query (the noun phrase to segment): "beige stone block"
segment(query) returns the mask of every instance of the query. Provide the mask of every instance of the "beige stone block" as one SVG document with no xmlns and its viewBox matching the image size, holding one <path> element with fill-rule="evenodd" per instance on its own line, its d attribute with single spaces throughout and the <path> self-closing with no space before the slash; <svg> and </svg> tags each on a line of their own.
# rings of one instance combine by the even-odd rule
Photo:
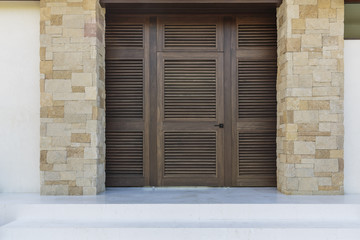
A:
<svg viewBox="0 0 360 240">
<path fill-rule="evenodd" d="M 286 48 L 287 52 L 296 52 L 300 51 L 301 47 L 301 39 L 299 38 L 290 38 L 286 40 Z"/>
<path fill-rule="evenodd" d="M 343 36 L 344 34 L 344 24 L 341 20 L 341 22 L 334 23 L 330 23 L 330 36 Z"/>
<path fill-rule="evenodd" d="M 70 80 L 45 80 L 45 91 L 49 93 L 64 92 L 71 92 L 71 84 Z"/>
<path fill-rule="evenodd" d="M 330 25 L 329 24 L 329 20 L 326 18 L 322 18 L 316 19 L 312 18 L 308 18 L 307 20 L 306 18 L 306 29 L 309 30 L 328 30 Z"/>
<path fill-rule="evenodd" d="M 97 91 L 97 87 L 85 87 L 85 99 L 88 100 L 97 100 L 98 93 Z"/>
<path fill-rule="evenodd" d="M 48 110 L 48 118 L 63 118 L 64 116 L 64 107 L 60 107 L 62 106 L 58 107 L 49 107 Z"/>
<path fill-rule="evenodd" d="M 317 178 L 318 180 L 318 185 L 321 186 L 331 186 L 332 184 L 332 178 L 330 177 L 321 177 Z"/>
<path fill-rule="evenodd" d="M 66 102 L 65 103 L 65 113 L 76 114 L 92 114 L 92 102 L 90 101 L 68 101 Z"/>
<path fill-rule="evenodd" d="M 336 66 L 338 63 L 337 59 L 319 59 L 319 65 L 326 66 Z"/>
<path fill-rule="evenodd" d="M 53 181 L 60 180 L 60 172 L 49 171 L 45 171 L 44 173 L 45 181 Z"/>
<path fill-rule="evenodd" d="M 331 1 L 329 0 L 318 0 L 318 8 L 330 8 Z"/>
<path fill-rule="evenodd" d="M 92 86 L 92 73 L 72 73 L 72 86 L 81 86 L 88 87 Z"/>
<path fill-rule="evenodd" d="M 321 100 L 317 101 L 316 100 L 314 101 L 307 101 L 308 105 L 308 109 L 311 110 L 329 110 L 330 108 L 330 101 L 325 101 Z"/>
<path fill-rule="evenodd" d="M 310 168 L 297 168 L 295 169 L 296 175 L 296 177 L 314 177 L 314 169 Z"/>
<path fill-rule="evenodd" d="M 301 46 L 304 47 L 321 47 L 322 45 L 322 38 L 321 34 L 305 34 L 307 35 L 303 35 L 301 39 Z"/>
<path fill-rule="evenodd" d="M 319 118 L 320 122 L 338 122 L 339 119 L 338 114 L 332 114 L 328 112 L 330 111 L 320 111 L 319 114 Z"/>
<path fill-rule="evenodd" d="M 330 132 L 331 130 L 331 123 L 319 123 L 319 131 L 324 132 Z"/>
<path fill-rule="evenodd" d="M 318 17 L 321 18 L 326 18 L 333 19 L 337 17 L 337 13 L 336 9 L 332 9 L 331 8 L 327 9 L 318 9 Z"/>
<path fill-rule="evenodd" d="M 85 93 L 80 93 L 68 92 L 70 93 L 66 92 L 68 93 L 54 93 L 53 96 L 54 100 L 61 100 L 59 101 L 66 100 L 84 100 L 85 98 Z"/>
<path fill-rule="evenodd" d="M 75 93 L 85 93 L 85 87 L 81 86 L 72 86 L 72 92 Z"/>
<path fill-rule="evenodd" d="M 297 124 L 298 126 L 298 132 L 317 132 L 318 130 L 318 123 L 300 123 L 302 124 Z"/>
<path fill-rule="evenodd" d="M 317 5 L 317 0 L 292 0 L 288 1 L 288 4 L 305 5 Z"/>
<path fill-rule="evenodd" d="M 70 169 L 76 171 L 77 171 L 77 178 L 82 177 L 83 177 L 84 163 L 83 157 L 81 158 L 72 158 L 68 159 L 68 169 Z"/>
<path fill-rule="evenodd" d="M 85 20 L 84 15 L 63 15 L 63 26 L 66 28 L 84 28 Z"/>
<path fill-rule="evenodd" d="M 315 154 L 315 144 L 314 142 L 296 141 L 294 143 L 294 153 L 297 154 Z"/>
<path fill-rule="evenodd" d="M 99 115 L 99 108 L 94 106 L 92 110 L 92 118 L 93 120 L 97 120 Z"/>
<path fill-rule="evenodd" d="M 68 147 L 67 150 L 67 157 L 70 158 L 83 158 L 84 156 L 84 147 Z"/>
<path fill-rule="evenodd" d="M 291 20 L 292 24 L 292 29 L 304 29 L 306 28 L 305 23 L 305 19 L 293 19 Z"/>
<path fill-rule="evenodd" d="M 63 28 L 59 26 L 45 26 L 45 33 L 49 35 L 56 36 L 61 36 Z"/>
<path fill-rule="evenodd" d="M 326 46 L 338 46 L 339 43 L 338 38 L 337 36 L 323 36 L 323 45 Z"/>
<path fill-rule="evenodd" d="M 69 187 L 69 195 L 80 196 L 78 195 L 83 195 L 83 188 L 81 187 L 78 186 L 74 187 Z"/>
<path fill-rule="evenodd" d="M 47 162 L 51 164 L 52 163 L 66 163 L 67 161 L 66 155 L 66 151 L 48 151 L 47 154 Z"/>
<path fill-rule="evenodd" d="M 315 159 L 315 166 L 314 171 L 317 172 L 323 172 L 327 173 L 338 172 L 339 170 L 339 164 L 338 159 Z"/>
<path fill-rule="evenodd" d="M 84 38 L 84 29 L 75 29 L 65 28 L 64 27 L 62 36 L 65 37 L 71 38 L 82 39 Z"/>
<path fill-rule="evenodd" d="M 97 120 L 87 120 L 86 125 L 86 132 L 89 133 L 93 133 L 97 132 L 98 122 Z"/>
<path fill-rule="evenodd" d="M 331 101 L 330 102 L 330 107 L 331 113 L 337 113 L 342 114 L 344 111 L 344 107 L 343 100 L 333 100 Z"/>
<path fill-rule="evenodd" d="M 316 2 L 314 5 L 300 5 L 299 9 L 300 11 L 300 15 L 299 13 L 300 18 L 305 18 L 303 19 L 310 18 L 317 18 L 318 16 L 318 9 L 316 5 L 315 6 Z"/>
<path fill-rule="evenodd" d="M 68 186 L 64 185 L 41 185 L 40 192 L 41 195 L 68 195 Z"/>
<path fill-rule="evenodd" d="M 317 136 L 316 139 L 316 148 L 319 149 L 337 149 L 337 145 L 336 138 L 335 136 Z"/>
<path fill-rule="evenodd" d="M 51 15 L 50 20 L 50 24 L 53 25 L 59 26 L 62 25 L 62 19 L 63 15 Z"/>
<path fill-rule="evenodd" d="M 314 87 L 313 90 L 313 96 L 339 96 L 340 94 L 340 88 L 336 87 Z"/>
<path fill-rule="evenodd" d="M 299 98 L 286 98 L 286 108 L 289 110 L 299 110 L 300 106 L 300 102 Z"/>
<path fill-rule="evenodd" d="M 83 195 L 95 195 L 97 194 L 97 190 L 96 187 L 83 187 Z"/>
<path fill-rule="evenodd" d="M 297 123 L 317 123 L 319 120 L 319 115 L 318 111 L 294 111 L 294 122 Z"/>
<path fill-rule="evenodd" d="M 331 76 L 331 72 L 327 71 L 322 71 L 318 72 L 318 71 L 313 73 L 313 78 L 315 82 L 331 82 L 332 78 Z"/>
<path fill-rule="evenodd" d="M 340 86 L 338 87 L 344 86 L 344 73 L 342 72 L 335 72 L 337 73 L 332 73 L 332 86 Z"/>
<path fill-rule="evenodd" d="M 300 164 L 295 164 L 295 168 L 300 168 L 298 169 L 307 168 L 313 169 L 314 168 L 314 164 L 310 163 L 302 163 Z"/>
<path fill-rule="evenodd" d="M 43 107 L 48 106 L 52 106 L 53 104 L 52 94 L 46 93 L 41 93 L 40 98 L 41 96 L 40 101 L 40 105 Z"/>
<path fill-rule="evenodd" d="M 332 159 L 339 158 L 344 158 L 344 150 L 330 150 L 330 158 L 334 158 Z"/>
<path fill-rule="evenodd" d="M 297 132 L 298 130 L 298 125 L 296 124 L 286 124 L 285 126 L 285 130 L 288 132 Z"/>
<path fill-rule="evenodd" d="M 53 164 L 53 170 L 57 172 L 59 172 L 66 171 L 67 169 L 67 164 Z"/>
<path fill-rule="evenodd" d="M 41 136 L 40 139 L 40 145 L 42 150 L 45 150 L 51 148 L 51 137 L 45 137 Z"/>
<path fill-rule="evenodd" d="M 299 191 L 316 191 L 318 190 L 318 186 L 317 179 L 315 178 L 299 178 Z"/>
<path fill-rule="evenodd" d="M 332 184 L 335 186 L 343 186 L 344 184 L 344 172 L 341 172 L 337 173 L 333 173 L 332 176 Z"/>
<path fill-rule="evenodd" d="M 71 77 L 71 71 L 53 71 L 53 78 L 56 79 L 70 79 Z"/>
<path fill-rule="evenodd" d="M 296 132 L 287 132 L 286 135 L 286 140 L 296 140 L 298 136 L 298 133 Z"/>
<path fill-rule="evenodd" d="M 64 172 L 60 172 L 60 176 L 61 180 L 76 180 L 76 172 L 74 171 L 66 171 Z"/>
<path fill-rule="evenodd" d="M 89 148 L 85 148 L 84 151 L 84 158 L 87 159 L 98 159 L 99 156 L 98 153 L 97 149 L 94 147 L 87 147 Z"/>
<path fill-rule="evenodd" d="M 331 8 L 344 8 L 344 0 L 331 0 Z"/>
<path fill-rule="evenodd" d="M 308 97 L 312 96 L 312 88 L 289 88 L 291 89 L 286 89 L 287 91 L 287 96 L 296 97 Z"/>
<path fill-rule="evenodd" d="M 65 123 L 48 123 L 47 126 L 47 136 L 70 136 L 70 130 L 69 126 Z"/>
<path fill-rule="evenodd" d="M 71 136 L 71 142 L 82 143 L 90 143 L 91 141 L 91 135 L 86 133 L 72 133 Z"/>
<path fill-rule="evenodd" d="M 55 52 L 54 55 L 54 60 L 53 62 L 57 69 L 58 70 L 75 70 L 82 66 L 83 65 L 82 58 L 82 53 L 80 52 Z"/>
<path fill-rule="evenodd" d="M 53 61 L 40 61 L 40 72 L 43 74 L 45 74 L 46 78 L 51 78 L 53 73 Z"/>
<path fill-rule="evenodd" d="M 308 53 L 306 52 L 297 52 L 293 53 L 293 64 L 296 65 L 303 66 L 308 65 Z"/>
<path fill-rule="evenodd" d="M 288 190 L 298 190 L 299 186 L 299 180 L 296 178 L 287 178 L 287 183 L 286 185 Z"/>
<path fill-rule="evenodd" d="M 90 115 L 88 114 L 73 114 L 65 113 L 65 117 L 64 119 L 67 123 L 71 123 L 73 129 L 73 124 L 84 124 L 90 117 Z"/>
</svg>

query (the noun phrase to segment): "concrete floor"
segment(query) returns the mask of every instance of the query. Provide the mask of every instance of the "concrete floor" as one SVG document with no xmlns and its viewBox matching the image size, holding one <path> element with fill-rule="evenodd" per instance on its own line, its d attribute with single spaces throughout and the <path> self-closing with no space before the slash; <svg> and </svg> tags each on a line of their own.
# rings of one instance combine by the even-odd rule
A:
<svg viewBox="0 0 360 240">
<path fill-rule="evenodd" d="M 176 188 L 107 188 L 106 192 L 100 194 L 96 196 L 41 196 L 37 193 L 0 193 L 0 203 L 21 204 L 360 204 L 360 194 L 352 195 L 330 196 L 292 196 L 281 194 L 274 188 L 217 188 L 195 187 L 178 187 Z"/>
</svg>

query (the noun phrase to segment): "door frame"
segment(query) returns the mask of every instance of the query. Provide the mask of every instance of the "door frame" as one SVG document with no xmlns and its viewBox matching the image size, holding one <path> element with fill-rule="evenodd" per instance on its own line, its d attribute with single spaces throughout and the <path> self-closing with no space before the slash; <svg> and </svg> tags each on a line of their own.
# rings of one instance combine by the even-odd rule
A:
<svg viewBox="0 0 360 240">
<path fill-rule="evenodd" d="M 148 163 L 149 175 L 145 181 L 146 184 L 152 186 L 160 186 L 159 175 L 161 172 L 158 155 L 159 149 L 159 143 L 161 143 L 161 139 L 158 139 L 158 122 L 159 116 L 157 112 L 159 102 L 157 98 L 156 94 L 149 94 L 148 99 L 149 110 L 149 125 L 148 136 L 155 141 L 149 141 L 148 147 L 149 149 L 149 159 Z M 223 186 L 228 187 L 233 186 L 236 181 L 236 177 L 233 172 L 236 163 L 233 160 L 233 150 L 234 146 L 233 141 L 234 136 L 233 125 L 233 100 L 231 94 L 224 94 L 224 111 L 232 114 L 224 115 L 224 124 L 231 127 L 226 127 L 223 134 L 224 136 L 224 141 L 223 158 L 224 158 L 223 173 L 231 172 L 232 176 L 231 178 L 227 178 L 223 177 Z M 231 41 L 237 37 L 235 36 L 236 32 L 233 28 L 237 25 L 228 24 L 224 24 L 223 32 L 224 40 L 224 44 L 231 47 L 223 49 L 224 55 L 224 74 L 223 78 L 224 84 L 224 92 L 231 92 L 233 87 L 232 79 L 235 73 L 232 69 L 236 69 L 236 61 L 232 61 L 236 55 L 236 41 Z M 158 75 L 158 44 L 155 44 L 156 47 L 148 48 L 148 55 L 149 65 L 148 63 L 149 82 L 148 87 L 151 92 L 158 92 L 158 81 L 153 80 L 158 78 Z M 180 14 L 156 14 L 156 16 L 153 14 L 121 14 L 121 17 L 149 17 L 149 29 L 147 30 L 149 41 L 153 43 L 158 41 L 158 27 L 159 29 L 158 19 L 159 15 L 163 17 L 168 16 L 173 17 L 177 15 L 184 15 L 179 13 Z M 223 17 L 224 22 L 228 22 L 236 23 L 236 17 L 240 14 L 234 13 L 236 14 L 215 14 L 217 17 Z M 201 16 L 214 16 L 214 14 L 203 14 Z"/>
</svg>

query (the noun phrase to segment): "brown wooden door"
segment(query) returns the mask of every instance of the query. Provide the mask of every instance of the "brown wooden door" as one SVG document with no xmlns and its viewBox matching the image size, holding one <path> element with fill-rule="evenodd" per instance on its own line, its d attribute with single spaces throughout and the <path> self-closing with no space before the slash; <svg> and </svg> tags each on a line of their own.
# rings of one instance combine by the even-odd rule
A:
<svg viewBox="0 0 360 240">
<path fill-rule="evenodd" d="M 274 17 L 269 17 L 264 14 L 238 17 L 234 16 L 199 16 L 123 17 L 109 14 L 107 18 L 106 84 L 107 98 L 107 114 L 106 141 L 107 145 L 106 182 L 108 186 L 274 186 L 276 173 L 275 137 L 276 109 L 275 87 L 276 79 L 276 29 L 274 30 Z"/>
<path fill-rule="evenodd" d="M 159 17 L 158 22 L 158 141 L 158 184 L 168 186 L 186 186 L 190 185 L 197 186 L 222 186 L 224 182 L 224 160 L 223 156 L 224 130 L 216 126 L 224 121 L 223 61 L 222 20 L 218 17 Z"/>
<path fill-rule="evenodd" d="M 149 185 L 149 123 L 150 117 L 149 100 L 150 96 L 149 85 L 149 27 L 148 18 L 144 17 L 128 17 L 114 16 L 107 19 L 106 34 L 106 186 L 144 186 Z"/>
<path fill-rule="evenodd" d="M 277 66 L 277 37 L 276 20 L 274 15 L 261 14 L 263 15 L 243 15 L 236 18 L 236 38 L 236 50 L 232 60 L 232 123 L 233 127 L 232 136 L 233 151 L 232 152 L 232 174 L 233 178 L 232 183 L 233 186 L 276 186 L 276 88 Z"/>
</svg>

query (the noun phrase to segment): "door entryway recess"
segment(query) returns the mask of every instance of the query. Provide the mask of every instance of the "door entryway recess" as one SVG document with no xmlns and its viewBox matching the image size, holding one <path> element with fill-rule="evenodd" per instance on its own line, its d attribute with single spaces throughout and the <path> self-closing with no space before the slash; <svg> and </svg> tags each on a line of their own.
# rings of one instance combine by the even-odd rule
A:
<svg viewBox="0 0 360 240">
<path fill-rule="evenodd" d="M 112 13 L 107 14 L 106 40 L 106 186 L 276 186 L 276 117 L 277 33 L 275 11 L 261 13 L 221 14 L 171 14 L 128 15 Z"/>
</svg>

